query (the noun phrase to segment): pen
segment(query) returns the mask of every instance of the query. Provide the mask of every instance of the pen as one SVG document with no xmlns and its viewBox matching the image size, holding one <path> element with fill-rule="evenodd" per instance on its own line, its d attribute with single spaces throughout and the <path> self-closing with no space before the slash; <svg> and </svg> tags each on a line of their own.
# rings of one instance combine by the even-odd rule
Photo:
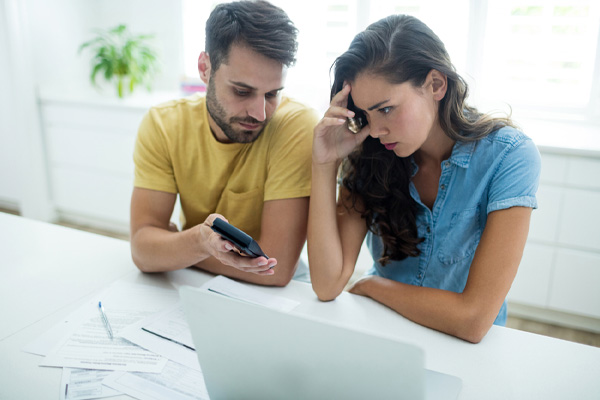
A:
<svg viewBox="0 0 600 400">
<path fill-rule="evenodd" d="M 104 311 L 104 309 L 101 303 L 100 301 L 98 305 L 100 313 L 105 326 L 108 333 L 109 338 L 112 340 L 113 340 L 113 333 L 110 324 Z"/>
</svg>

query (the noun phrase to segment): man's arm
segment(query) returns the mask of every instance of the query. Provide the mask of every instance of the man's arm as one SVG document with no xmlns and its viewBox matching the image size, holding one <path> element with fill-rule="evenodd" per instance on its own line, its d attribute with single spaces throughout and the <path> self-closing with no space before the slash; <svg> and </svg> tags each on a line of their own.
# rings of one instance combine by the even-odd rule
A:
<svg viewBox="0 0 600 400">
<path fill-rule="evenodd" d="M 309 197 L 294 198 L 268 201 L 264 203 L 261 224 L 261 236 L 257 241 L 263 250 L 269 257 L 277 259 L 277 264 L 273 269 L 274 275 L 259 275 L 246 272 L 224 265 L 214 258 L 207 258 L 195 266 L 210 272 L 258 284 L 280 286 L 285 286 L 293 277 L 306 237 Z"/>
<path fill-rule="evenodd" d="M 176 199 L 176 194 L 140 188 L 134 188 L 131 204 L 131 248 L 133 261 L 142 272 L 158 272 L 182 269 L 212 258 L 223 268 L 234 269 L 230 266 L 246 271 L 249 276 L 256 274 L 274 274 L 269 268 L 277 259 L 267 260 L 263 257 L 254 258 L 242 257 L 231 251 L 231 243 L 223 239 L 211 229 L 212 220 L 219 215 L 211 214 L 205 222 L 182 232 L 173 231 L 169 228 L 170 220 Z"/>
</svg>

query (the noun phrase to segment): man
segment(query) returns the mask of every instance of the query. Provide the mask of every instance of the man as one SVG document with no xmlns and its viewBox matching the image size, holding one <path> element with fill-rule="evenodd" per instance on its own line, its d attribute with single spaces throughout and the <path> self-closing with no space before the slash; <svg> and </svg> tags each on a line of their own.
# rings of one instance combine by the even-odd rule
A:
<svg viewBox="0 0 600 400">
<path fill-rule="evenodd" d="M 166 103 L 152 108 L 140 124 L 134 155 L 136 170 L 131 205 L 131 238 L 132 258 L 139 269 L 145 272 L 169 271 L 194 266 L 210 272 L 260 284 L 284 286 L 292 279 L 306 235 L 310 186 L 312 131 L 318 120 L 316 113 L 302 105 L 281 95 L 288 67 L 295 62 L 297 30 L 284 11 L 264 1 L 243 1 L 218 5 L 211 14 L 206 24 L 206 51 L 201 53 L 198 62 L 200 76 L 207 86 L 206 97 L 195 96 Z M 232 244 L 210 230 L 215 217 L 222 218 L 255 238 L 269 259 L 244 257 L 234 251 Z M 179 231 L 169 223 L 178 193 L 181 202 L 183 230 Z"/>
</svg>

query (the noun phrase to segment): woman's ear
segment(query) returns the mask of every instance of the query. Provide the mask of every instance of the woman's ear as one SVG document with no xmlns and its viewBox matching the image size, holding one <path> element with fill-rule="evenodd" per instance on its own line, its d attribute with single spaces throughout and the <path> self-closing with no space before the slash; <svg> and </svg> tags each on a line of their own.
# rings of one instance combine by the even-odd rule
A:
<svg viewBox="0 0 600 400">
<path fill-rule="evenodd" d="M 199 54 L 198 63 L 198 69 L 201 80 L 206 84 L 208 84 L 211 72 L 211 66 L 209 54 L 203 51 Z"/>
<path fill-rule="evenodd" d="M 439 101 L 443 99 L 446 93 L 447 89 L 447 79 L 446 75 L 434 69 L 429 72 L 427 79 L 430 82 L 433 94 L 435 100 Z"/>
</svg>

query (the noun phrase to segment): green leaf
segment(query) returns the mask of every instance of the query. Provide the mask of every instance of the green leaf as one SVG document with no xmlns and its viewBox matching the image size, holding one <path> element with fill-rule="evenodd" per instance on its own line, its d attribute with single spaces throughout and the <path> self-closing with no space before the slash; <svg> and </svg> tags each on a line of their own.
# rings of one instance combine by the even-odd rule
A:
<svg viewBox="0 0 600 400">
<path fill-rule="evenodd" d="M 145 82 L 148 89 L 152 78 L 158 70 L 158 55 L 149 42 L 155 36 L 151 34 L 132 35 L 123 23 L 113 28 L 106 30 L 95 30 L 96 37 L 84 42 L 79 46 L 78 53 L 88 49 L 92 54 L 90 80 L 95 86 L 97 77 L 100 73 L 106 81 L 116 81 L 118 97 L 123 97 L 123 79 L 128 79 L 129 92 L 132 92 L 137 85 Z"/>
</svg>

